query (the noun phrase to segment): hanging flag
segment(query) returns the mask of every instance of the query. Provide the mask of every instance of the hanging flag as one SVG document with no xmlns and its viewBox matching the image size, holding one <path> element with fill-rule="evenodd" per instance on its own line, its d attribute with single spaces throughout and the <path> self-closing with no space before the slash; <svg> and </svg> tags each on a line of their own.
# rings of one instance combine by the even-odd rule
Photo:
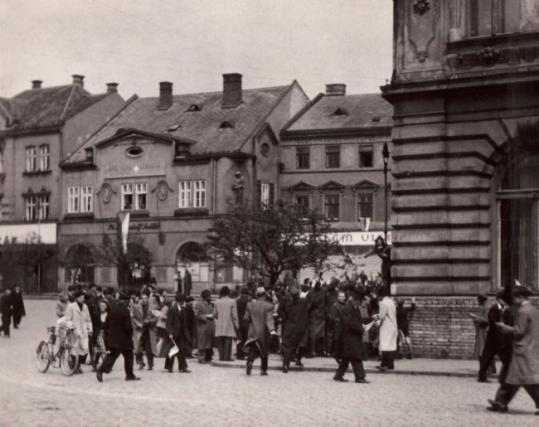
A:
<svg viewBox="0 0 539 427">
<path fill-rule="evenodd" d="M 130 217 L 130 213 L 126 213 L 124 217 L 120 219 L 121 221 L 121 230 L 122 248 L 122 252 L 127 255 L 127 246 L 129 227 Z"/>
</svg>

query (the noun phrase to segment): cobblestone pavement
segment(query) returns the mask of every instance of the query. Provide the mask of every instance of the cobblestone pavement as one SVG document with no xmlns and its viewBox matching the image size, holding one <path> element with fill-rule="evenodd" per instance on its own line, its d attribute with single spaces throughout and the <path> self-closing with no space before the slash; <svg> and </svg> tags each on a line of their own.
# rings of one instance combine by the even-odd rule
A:
<svg viewBox="0 0 539 427">
<path fill-rule="evenodd" d="M 479 384 L 470 378 L 388 375 L 369 375 L 370 384 L 335 383 L 328 372 L 291 372 L 287 375 L 271 370 L 269 377 L 259 377 L 257 365 L 250 378 L 243 371 L 190 363 L 191 374 L 167 373 L 161 370 L 163 361 L 158 359 L 156 371 L 139 371 L 142 380 L 134 383 L 125 383 L 121 358 L 110 375 L 100 384 L 87 366 L 83 375 L 65 377 L 53 367 L 44 375 L 35 369 L 34 354 L 36 345 L 45 334 L 45 326 L 54 320 L 54 303 L 50 301 L 27 301 L 28 318 L 23 319 L 22 329 L 13 331 L 11 340 L 0 338 L 0 426 L 184 426 L 283 426 L 288 425 L 307 426 L 455 426 L 472 425 L 476 427 L 517 425 L 521 427 L 538 426 L 539 417 L 533 416 L 534 406 L 524 391 L 516 397 L 509 414 L 492 414 L 485 410 L 486 399 L 494 395 L 496 384 Z"/>
</svg>

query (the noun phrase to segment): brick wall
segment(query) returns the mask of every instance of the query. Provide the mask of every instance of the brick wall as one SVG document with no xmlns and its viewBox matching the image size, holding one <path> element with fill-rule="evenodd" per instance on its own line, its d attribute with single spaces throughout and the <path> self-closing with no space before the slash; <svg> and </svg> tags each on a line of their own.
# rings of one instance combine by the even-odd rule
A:
<svg viewBox="0 0 539 427">
<path fill-rule="evenodd" d="M 467 359 L 472 359 L 475 339 L 475 327 L 468 313 L 479 313 L 476 297 L 416 297 L 416 310 L 412 318 L 410 329 L 414 350 L 414 356 L 419 357 Z M 539 298 L 534 298 L 534 303 L 539 306 Z"/>
</svg>

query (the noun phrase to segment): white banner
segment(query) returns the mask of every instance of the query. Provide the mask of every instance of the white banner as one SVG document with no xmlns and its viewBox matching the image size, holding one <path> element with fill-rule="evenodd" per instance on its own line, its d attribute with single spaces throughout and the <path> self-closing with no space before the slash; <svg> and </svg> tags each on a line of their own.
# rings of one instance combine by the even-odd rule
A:
<svg viewBox="0 0 539 427">
<path fill-rule="evenodd" d="M 55 244 L 57 243 L 57 223 L 33 223 L 31 224 L 12 224 L 0 225 L 0 244 L 34 243 Z"/>
<path fill-rule="evenodd" d="M 340 232 L 330 233 L 329 237 L 335 241 L 338 241 L 341 246 L 373 246 L 377 237 L 384 237 L 384 231 L 375 231 L 373 232 Z M 388 244 L 391 244 L 391 232 L 388 232 Z"/>
</svg>

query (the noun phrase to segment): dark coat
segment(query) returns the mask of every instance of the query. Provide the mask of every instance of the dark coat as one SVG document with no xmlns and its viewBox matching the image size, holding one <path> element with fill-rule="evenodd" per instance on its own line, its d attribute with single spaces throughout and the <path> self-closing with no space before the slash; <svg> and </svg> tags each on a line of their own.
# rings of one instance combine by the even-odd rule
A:
<svg viewBox="0 0 539 427">
<path fill-rule="evenodd" d="M 397 321 L 398 329 L 402 331 L 406 337 L 409 335 L 409 327 L 411 314 L 415 311 L 415 305 L 413 302 L 409 307 L 405 307 L 402 305 L 397 305 L 396 310 Z"/>
<path fill-rule="evenodd" d="M 342 311 L 341 317 L 341 321 L 339 325 L 341 340 L 341 345 L 337 357 L 342 357 L 347 359 L 358 360 L 363 358 L 364 352 L 362 339 L 364 328 L 364 323 L 358 306 L 357 308 L 353 301 L 347 301 Z"/>
<path fill-rule="evenodd" d="M 192 344 L 191 337 L 186 318 L 186 309 L 179 307 L 176 303 L 168 310 L 167 317 L 166 328 L 169 335 L 172 335 L 174 341 L 179 348 L 182 354 L 186 356 L 190 356 L 192 351 Z"/>
<path fill-rule="evenodd" d="M 501 322 L 507 325 L 513 325 L 514 321 L 513 313 L 509 307 L 501 308 L 498 303 L 494 303 L 488 312 L 488 327 L 486 339 L 486 342 L 490 342 L 495 343 L 496 348 L 500 349 L 502 353 L 510 354 L 512 347 L 513 337 L 509 334 L 504 334 L 497 328 L 496 323 Z"/>
<path fill-rule="evenodd" d="M 183 288 L 184 292 L 186 295 L 190 294 L 190 293 L 192 289 L 192 277 L 190 273 L 186 269 L 185 274 L 185 275 L 183 279 Z"/>
<path fill-rule="evenodd" d="M 260 351 L 262 357 L 266 356 L 268 351 L 270 332 L 274 327 L 272 312 L 273 312 L 273 305 L 264 299 L 263 297 L 248 303 L 244 317 L 249 322 L 248 341 L 257 341 L 259 345 Z"/>
<path fill-rule="evenodd" d="M 10 318 L 12 314 L 12 300 L 11 295 L 7 295 L 3 294 L 0 298 L 0 308 L 1 316 L 4 318 Z"/>
<path fill-rule="evenodd" d="M 132 337 L 133 329 L 129 310 L 126 303 L 119 302 L 109 306 L 109 311 L 108 322 L 105 337 L 106 335 L 106 340 L 107 348 L 111 348 L 121 350 L 133 350 L 133 342 Z"/>
<path fill-rule="evenodd" d="M 245 313 L 247 305 L 249 301 L 249 296 L 244 294 L 239 296 L 236 300 L 236 304 L 238 313 L 239 325 L 239 332 L 240 338 L 243 342 L 247 337 L 247 335 L 249 326 L 249 322 L 245 320 Z"/>
<path fill-rule="evenodd" d="M 22 293 L 13 291 L 11 295 L 12 299 L 12 310 L 13 316 L 18 317 L 16 316 L 21 317 L 26 315 L 24 303 Z"/>
<path fill-rule="evenodd" d="M 306 347 L 308 332 L 309 319 L 308 310 L 308 302 L 304 299 L 293 299 L 288 297 L 283 300 L 279 306 L 278 313 L 283 322 L 282 331 L 282 349 L 285 354 L 290 351 L 293 351 L 299 347 Z"/>
</svg>

